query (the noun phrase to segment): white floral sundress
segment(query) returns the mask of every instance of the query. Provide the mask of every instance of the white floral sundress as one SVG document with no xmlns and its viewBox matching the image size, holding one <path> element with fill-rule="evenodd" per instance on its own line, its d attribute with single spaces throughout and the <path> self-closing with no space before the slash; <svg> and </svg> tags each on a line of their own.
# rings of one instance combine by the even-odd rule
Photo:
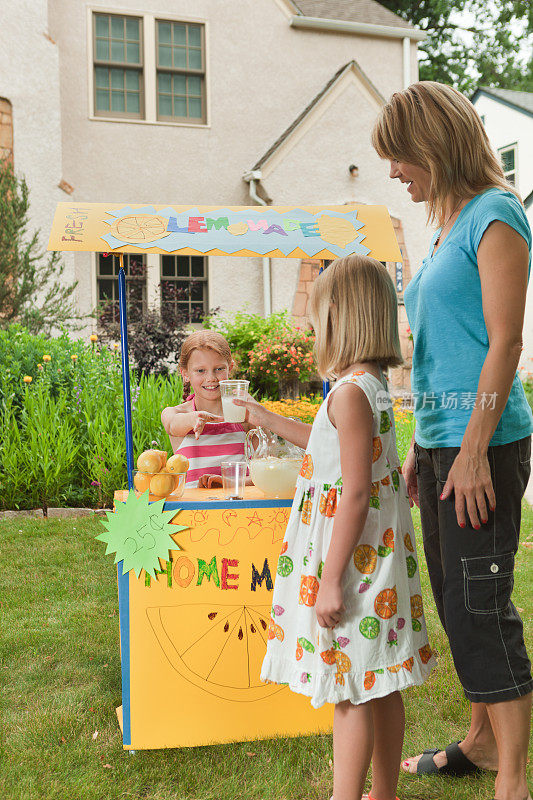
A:
<svg viewBox="0 0 533 800">
<path fill-rule="evenodd" d="M 266 654 L 261 671 L 261 679 L 266 682 L 289 684 L 290 690 L 310 696 L 312 707 L 349 700 L 358 704 L 423 682 L 435 664 L 428 640 L 423 610 L 414 531 L 406 488 L 397 453 L 394 420 L 390 396 L 382 383 L 368 372 L 358 371 L 339 380 L 330 391 L 347 382 L 355 383 L 365 392 L 373 412 L 373 456 L 370 507 L 363 532 L 343 577 L 345 613 L 333 630 L 319 627 L 314 607 L 334 525 L 335 512 L 342 492 L 342 482 L 338 433 L 327 414 L 327 398 L 322 404 L 315 418 L 297 485 L 296 492 L 277 568 Z"/>
</svg>

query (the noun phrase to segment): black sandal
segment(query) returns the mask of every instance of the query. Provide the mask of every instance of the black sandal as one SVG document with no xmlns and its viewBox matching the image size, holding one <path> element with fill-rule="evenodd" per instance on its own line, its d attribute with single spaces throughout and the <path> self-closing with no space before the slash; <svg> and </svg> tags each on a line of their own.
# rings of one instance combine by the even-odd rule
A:
<svg viewBox="0 0 533 800">
<path fill-rule="evenodd" d="M 467 775 L 480 773 L 481 769 L 469 759 L 464 754 L 459 747 L 459 741 L 450 744 L 444 751 L 447 757 L 447 764 L 442 767 L 438 767 L 435 763 L 433 757 L 437 753 L 443 749 L 425 749 L 417 764 L 417 768 L 416 773 L 410 774 L 437 774 L 458 777 L 462 777 Z"/>
</svg>

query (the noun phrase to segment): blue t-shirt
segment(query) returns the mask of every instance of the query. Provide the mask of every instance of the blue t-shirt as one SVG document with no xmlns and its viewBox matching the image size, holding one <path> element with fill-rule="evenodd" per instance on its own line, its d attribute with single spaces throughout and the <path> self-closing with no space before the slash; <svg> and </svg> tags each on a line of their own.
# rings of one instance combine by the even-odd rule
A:
<svg viewBox="0 0 533 800">
<path fill-rule="evenodd" d="M 477 252 L 482 236 L 491 222 L 497 220 L 507 223 L 526 240 L 530 253 L 528 277 L 531 265 L 531 230 L 522 205 L 512 193 L 498 188 L 492 188 L 475 197 L 464 206 L 452 228 L 435 254 L 431 255 L 439 230 L 435 233 L 428 255 L 405 289 L 404 300 L 414 344 L 411 381 L 415 401 L 416 443 L 425 448 L 460 446 L 473 409 L 480 375 L 489 347 L 489 341 L 483 314 L 481 285 L 477 262 Z M 526 437 L 533 432 L 533 416 L 519 377 L 515 374 L 508 401 L 490 442 L 491 446 L 500 445 Z M 489 394 L 477 401 L 484 407 L 493 407 L 495 397 Z"/>
</svg>

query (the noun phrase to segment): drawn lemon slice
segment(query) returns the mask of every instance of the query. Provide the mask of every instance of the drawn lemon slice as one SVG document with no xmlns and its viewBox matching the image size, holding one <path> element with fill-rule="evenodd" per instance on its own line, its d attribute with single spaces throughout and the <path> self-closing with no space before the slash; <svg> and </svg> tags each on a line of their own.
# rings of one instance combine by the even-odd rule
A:
<svg viewBox="0 0 533 800">
<path fill-rule="evenodd" d="M 326 215 L 322 215 L 318 221 L 318 226 L 321 238 L 327 242 L 338 246 L 344 248 L 357 237 L 357 232 L 354 226 L 349 220 L 339 217 L 333 217 Z"/>
<path fill-rule="evenodd" d="M 132 243 L 147 243 L 152 242 L 169 235 L 167 229 L 168 223 L 168 219 L 157 215 L 143 214 L 137 214 L 124 217 L 116 220 L 111 226 L 111 231 L 116 238 Z"/>
<path fill-rule="evenodd" d="M 271 605 L 184 604 L 179 606 L 165 606 L 148 608 L 146 613 L 158 643 L 172 667 L 186 680 L 210 694 L 226 700 L 247 702 L 264 699 L 286 688 L 277 684 L 263 684 L 260 679 L 261 666 L 265 655 Z"/>
</svg>

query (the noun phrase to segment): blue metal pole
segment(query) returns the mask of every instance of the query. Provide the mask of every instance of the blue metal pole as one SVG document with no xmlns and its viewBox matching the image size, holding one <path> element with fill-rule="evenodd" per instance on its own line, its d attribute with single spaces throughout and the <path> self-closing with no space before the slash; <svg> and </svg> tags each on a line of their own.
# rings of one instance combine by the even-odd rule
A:
<svg viewBox="0 0 533 800">
<path fill-rule="evenodd" d="M 119 254 L 120 266 L 118 279 L 119 285 L 119 303 L 121 346 L 122 374 L 124 416 L 127 466 L 128 484 L 130 490 L 133 489 L 133 446 L 131 412 L 130 378 L 129 367 L 127 325 L 126 292 L 126 287 L 123 254 Z"/>
<path fill-rule="evenodd" d="M 323 399 L 325 399 L 329 391 L 330 387 L 330 383 L 327 379 L 322 381 L 323 391 Z M 321 265 L 319 269 L 319 273 L 320 275 L 325 268 L 324 263 L 325 262 L 321 261 Z"/>
</svg>

